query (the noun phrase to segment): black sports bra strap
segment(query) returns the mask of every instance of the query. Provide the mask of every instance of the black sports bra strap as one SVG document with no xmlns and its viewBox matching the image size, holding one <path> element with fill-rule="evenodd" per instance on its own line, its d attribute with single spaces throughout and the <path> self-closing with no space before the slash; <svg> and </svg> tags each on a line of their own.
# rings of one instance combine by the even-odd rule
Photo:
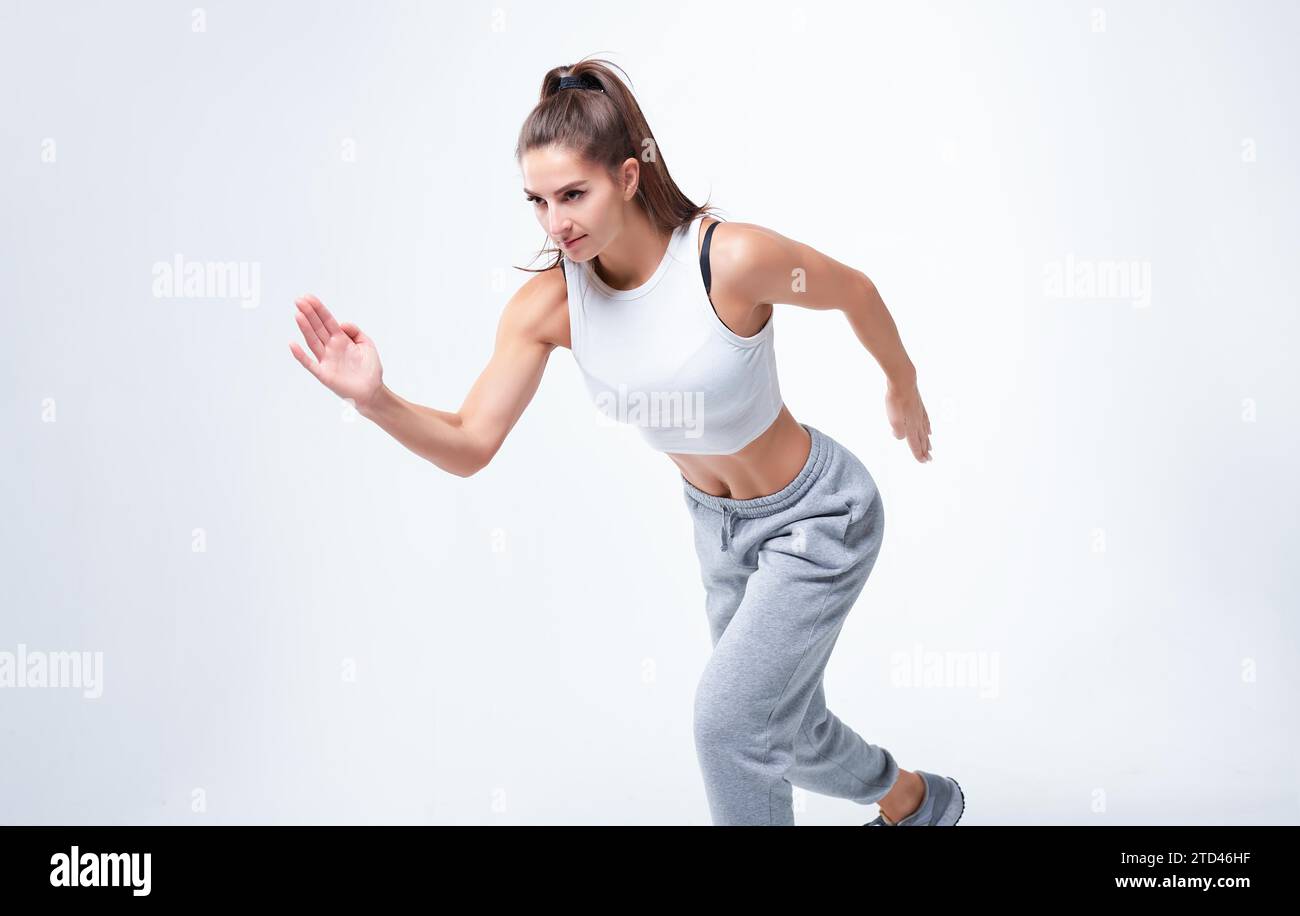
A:
<svg viewBox="0 0 1300 916">
<path fill-rule="evenodd" d="M 712 233 L 720 221 L 715 221 L 710 225 L 705 234 L 700 257 L 701 268 L 706 294 L 710 292 L 711 278 L 711 273 L 709 261 L 709 250 Z"/>
</svg>

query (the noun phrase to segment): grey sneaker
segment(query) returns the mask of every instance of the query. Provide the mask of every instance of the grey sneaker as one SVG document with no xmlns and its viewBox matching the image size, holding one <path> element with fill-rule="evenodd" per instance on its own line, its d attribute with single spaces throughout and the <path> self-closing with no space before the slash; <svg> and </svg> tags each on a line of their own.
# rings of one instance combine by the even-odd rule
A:
<svg viewBox="0 0 1300 916">
<path fill-rule="evenodd" d="M 917 770 L 923 781 L 925 792 L 917 811 L 897 822 L 890 822 L 881 814 L 863 826 L 947 826 L 956 825 L 964 811 L 964 794 L 955 779 Z"/>
</svg>

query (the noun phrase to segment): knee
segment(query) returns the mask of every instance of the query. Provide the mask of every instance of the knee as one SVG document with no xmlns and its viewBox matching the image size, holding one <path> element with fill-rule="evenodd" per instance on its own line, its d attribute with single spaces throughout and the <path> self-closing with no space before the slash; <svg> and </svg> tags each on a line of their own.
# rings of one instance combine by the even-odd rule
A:
<svg viewBox="0 0 1300 916">
<path fill-rule="evenodd" d="M 725 741 L 725 737 L 733 728 L 729 720 L 723 691 L 714 679 L 710 677 L 707 667 L 697 685 L 694 697 L 693 722 L 694 737 L 697 746 L 715 745 Z"/>
<path fill-rule="evenodd" d="M 743 699 L 744 685 L 728 678 L 717 666 L 710 664 L 706 668 L 697 685 L 694 698 L 693 727 L 695 743 L 700 748 L 708 747 L 715 748 L 750 744 L 756 729 L 761 732 L 761 716 L 752 715 Z"/>
</svg>

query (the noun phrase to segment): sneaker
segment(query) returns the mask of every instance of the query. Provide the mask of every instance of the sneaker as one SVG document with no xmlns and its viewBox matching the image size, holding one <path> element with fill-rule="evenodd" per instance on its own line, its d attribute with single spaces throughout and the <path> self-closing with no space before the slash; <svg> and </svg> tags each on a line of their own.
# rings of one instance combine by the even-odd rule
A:
<svg viewBox="0 0 1300 916">
<path fill-rule="evenodd" d="M 923 778 L 924 794 L 917 811 L 897 822 L 890 821 L 882 813 L 863 826 L 947 826 L 956 825 L 964 811 L 964 794 L 955 779 L 917 770 L 917 774 Z"/>
</svg>

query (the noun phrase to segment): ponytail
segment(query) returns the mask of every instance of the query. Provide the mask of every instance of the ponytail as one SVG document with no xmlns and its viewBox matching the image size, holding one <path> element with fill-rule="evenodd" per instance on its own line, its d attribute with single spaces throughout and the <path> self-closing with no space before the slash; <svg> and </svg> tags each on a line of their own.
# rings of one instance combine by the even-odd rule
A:
<svg viewBox="0 0 1300 916">
<path fill-rule="evenodd" d="M 599 58 L 588 58 L 573 65 L 553 68 L 543 78 L 539 101 L 526 118 L 520 132 L 515 153 L 517 163 L 528 151 L 553 145 L 567 149 L 615 174 L 629 157 L 641 162 L 639 183 L 633 199 L 656 228 L 668 233 L 710 211 L 708 204 L 697 206 L 682 192 L 673 179 L 635 97 L 613 70 L 614 64 Z M 540 249 L 536 257 L 554 253 L 556 260 L 543 270 L 556 268 L 563 260 L 563 252 L 556 247 Z"/>
</svg>

